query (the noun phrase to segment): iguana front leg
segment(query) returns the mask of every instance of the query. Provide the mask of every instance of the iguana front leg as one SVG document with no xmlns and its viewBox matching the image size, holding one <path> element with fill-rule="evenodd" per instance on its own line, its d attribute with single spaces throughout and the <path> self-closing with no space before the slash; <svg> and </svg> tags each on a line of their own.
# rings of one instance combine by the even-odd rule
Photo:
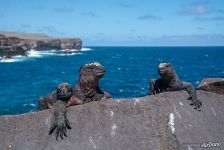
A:
<svg viewBox="0 0 224 150">
<path fill-rule="evenodd" d="M 49 131 L 49 135 L 53 133 L 56 128 L 55 137 L 56 135 L 56 140 L 58 140 L 59 134 L 62 140 L 64 135 L 65 136 L 67 137 L 66 132 L 67 128 L 70 129 L 71 129 L 71 128 L 70 124 L 66 116 L 66 107 L 65 102 L 64 102 L 60 100 L 56 101 L 54 109 L 54 116 L 53 121 L 51 127 Z"/>
<path fill-rule="evenodd" d="M 194 89 L 192 84 L 187 82 L 183 82 L 183 87 L 181 87 L 189 93 L 189 98 L 187 99 L 191 100 L 192 104 L 193 105 L 194 105 L 197 110 L 200 111 L 201 109 L 202 104 L 201 101 L 198 100 L 195 89 Z"/>
<path fill-rule="evenodd" d="M 53 104 L 52 98 L 51 100 L 49 97 L 45 97 L 43 96 L 39 98 L 38 105 L 38 109 L 37 107 L 38 111 L 42 111 L 43 110 L 52 108 Z"/>
<path fill-rule="evenodd" d="M 156 90 L 155 85 L 156 87 L 156 79 L 151 79 L 149 83 L 149 95 L 155 95 L 157 93 Z"/>
<path fill-rule="evenodd" d="M 166 89 L 161 83 L 161 79 L 151 79 L 149 83 L 150 86 L 149 95 L 155 95 L 159 93 L 165 92 L 166 90 L 164 89 Z"/>
</svg>

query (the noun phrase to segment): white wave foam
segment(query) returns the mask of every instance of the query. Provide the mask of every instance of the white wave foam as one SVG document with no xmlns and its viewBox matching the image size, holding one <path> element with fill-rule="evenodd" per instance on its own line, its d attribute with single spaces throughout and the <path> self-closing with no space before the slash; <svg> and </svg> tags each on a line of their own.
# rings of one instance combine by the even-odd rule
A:
<svg viewBox="0 0 224 150">
<path fill-rule="evenodd" d="M 70 56 L 79 54 L 83 54 L 78 51 L 78 50 L 73 49 L 69 50 L 68 49 L 62 50 L 53 50 L 39 51 L 32 49 L 31 50 L 27 52 L 27 56 L 23 56 L 21 55 L 14 56 L 10 58 L 0 57 L 0 63 L 7 63 L 23 61 L 28 59 L 29 58 L 40 58 L 46 56 L 50 56 L 54 55 L 59 56 Z M 85 50 L 89 50 L 89 48 L 88 48 Z"/>
<path fill-rule="evenodd" d="M 16 62 L 17 60 L 12 58 L 8 59 L 10 58 L 5 59 L 5 58 L 1 59 L 0 58 L 0 62 L 3 63 L 7 63 Z"/>
<path fill-rule="evenodd" d="M 73 53 L 69 54 L 56 54 L 54 55 L 61 56 L 70 56 L 77 55 L 81 55 L 83 53 Z"/>
<path fill-rule="evenodd" d="M 22 107 L 28 107 L 26 106 L 30 107 L 28 106 L 32 107 L 36 107 L 36 104 L 32 103 L 26 103 L 22 105 L 24 106 Z"/>
<path fill-rule="evenodd" d="M 56 50 L 40 51 L 32 50 L 28 52 L 28 57 L 40 57 L 52 55 L 63 56 L 69 56 L 78 54 L 80 53 L 76 53 L 79 51 L 74 49 L 70 50 L 64 49 L 66 50 L 59 50 L 61 51 Z M 68 51 L 69 51 L 69 53 L 65 53 Z"/>
<path fill-rule="evenodd" d="M 31 50 L 27 52 L 28 57 L 42 57 L 39 51 L 33 50 Z"/>
<path fill-rule="evenodd" d="M 81 51 L 89 51 L 94 49 L 88 48 L 82 48 Z"/>
<path fill-rule="evenodd" d="M 53 55 L 58 51 L 54 50 L 49 50 L 51 51 L 38 51 L 39 54 L 43 56 L 44 55 Z"/>
<path fill-rule="evenodd" d="M 47 50 L 41 51 L 32 50 L 28 51 L 28 57 L 41 57 L 51 55 L 55 55 L 60 51 L 56 50 Z M 65 51 L 66 50 L 61 50 L 61 52 Z M 73 50 L 70 51 L 73 52 Z"/>
<path fill-rule="evenodd" d="M 66 52 L 79 52 L 79 50 L 73 49 L 64 49 L 59 51 Z"/>
<path fill-rule="evenodd" d="M 7 63 L 18 62 L 23 60 L 27 57 L 26 56 L 18 55 L 16 56 L 12 56 L 14 57 L 7 58 L 4 56 L 5 57 L 0 57 L 0 63 Z"/>
<path fill-rule="evenodd" d="M 19 55 L 15 56 L 13 57 L 15 58 L 23 58 L 25 56 Z"/>
</svg>

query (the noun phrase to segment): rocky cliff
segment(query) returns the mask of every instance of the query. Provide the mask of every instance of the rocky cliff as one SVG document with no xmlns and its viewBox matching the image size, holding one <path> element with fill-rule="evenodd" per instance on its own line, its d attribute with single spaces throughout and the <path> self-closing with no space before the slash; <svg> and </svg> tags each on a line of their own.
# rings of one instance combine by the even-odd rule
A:
<svg viewBox="0 0 224 150">
<path fill-rule="evenodd" d="M 82 42 L 81 39 L 77 39 L 73 38 L 74 39 L 56 39 L 40 40 L 36 41 L 36 46 L 34 46 L 34 49 L 39 50 L 49 50 L 56 49 L 54 50 L 68 49 L 72 49 L 81 50 L 82 46 Z"/>
<path fill-rule="evenodd" d="M 0 34 L 0 56 L 5 56 L 7 57 L 17 55 L 26 55 L 26 51 L 28 50 L 28 46 L 26 42 L 23 40 L 16 37 L 7 37 L 4 35 Z"/>
<path fill-rule="evenodd" d="M 224 96 L 214 93 L 202 91 L 197 91 L 198 97 L 202 102 L 203 106 L 201 111 L 196 111 L 188 103 L 187 98 L 188 94 L 184 91 L 179 92 L 171 92 L 163 93 L 153 96 L 148 96 L 140 98 L 126 99 L 110 99 L 96 102 L 92 102 L 82 105 L 70 107 L 67 114 L 71 124 L 72 128 L 68 133 L 68 137 L 63 140 L 56 141 L 54 135 L 48 135 L 52 113 L 52 109 L 40 112 L 29 113 L 15 116 L 4 116 L 0 117 L 0 149 L 16 149 L 29 150 L 33 149 L 38 150 L 91 150 L 95 149 L 104 150 L 163 150 L 186 149 L 188 150 L 203 149 L 203 147 L 218 149 L 224 149 L 224 114 Z"/>
<path fill-rule="evenodd" d="M 57 39 L 49 37 L 42 37 L 36 38 L 32 36 L 29 39 L 28 36 L 22 36 L 23 38 L 12 36 L 7 36 L 3 34 L 0 34 L 0 57 L 9 57 L 17 55 L 26 55 L 27 51 L 31 49 L 40 50 L 49 50 L 56 49 L 54 50 L 69 49 L 73 49 L 80 50 L 82 47 L 82 40 L 77 38 L 72 38 L 68 39 L 62 38 Z M 20 34 L 16 34 L 14 35 L 18 35 Z"/>
</svg>

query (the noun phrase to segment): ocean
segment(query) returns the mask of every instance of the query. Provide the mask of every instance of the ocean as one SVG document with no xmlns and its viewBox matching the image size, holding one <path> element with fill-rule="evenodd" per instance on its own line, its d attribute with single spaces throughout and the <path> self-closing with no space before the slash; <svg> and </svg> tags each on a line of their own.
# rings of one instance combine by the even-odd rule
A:
<svg viewBox="0 0 224 150">
<path fill-rule="evenodd" d="M 148 83 L 151 78 L 158 78 L 157 69 L 159 62 L 172 62 L 177 73 L 183 81 L 191 82 L 196 87 L 202 79 L 208 77 L 224 77 L 224 47 L 92 47 L 82 49 L 80 52 L 67 55 L 59 54 L 55 54 L 55 50 L 41 52 L 35 51 L 31 51 L 27 57 L 18 56 L 6 61 L 0 62 L 0 115 L 4 115 L 19 114 L 32 111 L 36 111 L 38 99 L 41 96 L 47 95 L 53 91 L 57 85 L 63 82 L 68 82 L 74 86 L 78 79 L 80 66 L 89 62 L 98 61 L 106 68 L 106 73 L 100 82 L 100 85 L 103 90 L 108 92 L 115 98 L 126 98 L 147 96 L 148 90 Z"/>
</svg>

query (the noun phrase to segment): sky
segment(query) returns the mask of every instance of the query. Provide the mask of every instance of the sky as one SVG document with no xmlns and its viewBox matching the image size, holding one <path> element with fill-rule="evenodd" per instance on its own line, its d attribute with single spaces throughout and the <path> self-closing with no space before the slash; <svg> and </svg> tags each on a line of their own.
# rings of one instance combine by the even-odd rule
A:
<svg viewBox="0 0 224 150">
<path fill-rule="evenodd" d="M 84 46 L 224 46 L 224 0 L 0 0 L 0 31 L 24 32 L 29 33 L 43 33 L 55 37 L 77 37 L 82 39 Z"/>
</svg>

